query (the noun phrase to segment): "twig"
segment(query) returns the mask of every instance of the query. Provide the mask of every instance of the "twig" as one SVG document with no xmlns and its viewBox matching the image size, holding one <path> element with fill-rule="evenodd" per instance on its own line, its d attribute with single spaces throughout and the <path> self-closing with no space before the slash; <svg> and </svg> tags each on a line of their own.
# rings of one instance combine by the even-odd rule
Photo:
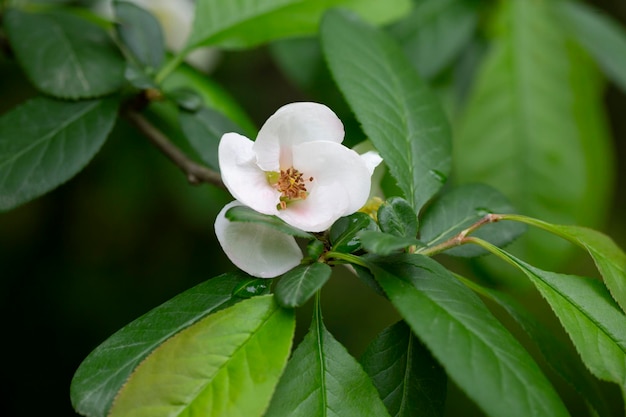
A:
<svg viewBox="0 0 626 417">
<path fill-rule="evenodd" d="M 182 170 L 185 174 L 189 182 L 194 185 L 204 183 L 212 184 L 225 189 L 224 184 L 219 173 L 197 163 L 190 159 L 160 131 L 156 128 L 143 116 L 135 110 L 128 108 L 124 113 L 128 120 L 137 128 L 163 153 Z"/>
<path fill-rule="evenodd" d="M 442 243 L 415 251 L 418 253 L 428 256 L 432 256 L 448 249 L 468 243 L 469 241 L 468 235 L 472 233 L 484 225 L 490 223 L 498 222 L 502 219 L 502 215 L 489 213 L 466 229 Z"/>
</svg>

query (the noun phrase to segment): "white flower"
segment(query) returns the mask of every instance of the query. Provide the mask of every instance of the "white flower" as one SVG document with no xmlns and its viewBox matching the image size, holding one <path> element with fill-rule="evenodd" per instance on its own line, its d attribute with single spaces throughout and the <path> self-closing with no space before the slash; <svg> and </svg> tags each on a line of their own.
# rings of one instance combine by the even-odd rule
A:
<svg viewBox="0 0 626 417">
<path fill-rule="evenodd" d="M 316 103 L 293 103 L 282 107 L 267 120 L 260 130 L 255 142 L 236 133 L 226 133 L 219 143 L 219 159 L 221 174 L 226 187 L 238 201 L 261 213 L 275 215 L 291 225 L 305 231 L 318 232 L 328 229 L 338 218 L 354 213 L 366 203 L 369 195 L 373 170 L 382 161 L 376 152 L 371 152 L 361 155 L 340 144 L 344 136 L 343 125 L 336 115 L 326 106 Z"/>
<path fill-rule="evenodd" d="M 231 208 L 242 204 L 235 201 L 226 205 L 218 215 L 215 224 L 216 235 L 225 253 L 234 265 L 251 275 L 262 278 L 273 278 L 286 272 L 299 264 L 303 257 L 302 253 L 294 238 L 271 228 L 260 223 L 231 222 L 225 217 L 225 213 Z"/>
<path fill-rule="evenodd" d="M 126 0 L 148 11 L 154 15 L 161 25 L 165 39 L 166 47 L 171 51 L 178 52 L 183 49 L 190 34 L 193 22 L 195 7 L 195 0 Z M 217 60 L 217 50 L 212 48 L 201 48 L 193 51 L 186 57 L 186 61 L 198 69 L 208 72 L 214 67 Z M 111 4 L 112 0 L 101 0 L 96 3 L 96 10 L 108 17 L 113 17 L 113 12 Z"/>
</svg>

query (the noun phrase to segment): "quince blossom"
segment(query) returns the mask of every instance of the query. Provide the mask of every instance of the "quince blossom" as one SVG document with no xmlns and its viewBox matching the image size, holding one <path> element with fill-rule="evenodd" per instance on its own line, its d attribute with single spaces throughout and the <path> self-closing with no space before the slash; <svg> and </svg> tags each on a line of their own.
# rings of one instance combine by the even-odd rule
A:
<svg viewBox="0 0 626 417">
<path fill-rule="evenodd" d="M 283 106 L 267 120 L 260 130 L 255 142 L 237 133 L 226 133 L 221 139 L 218 153 L 222 178 L 230 193 L 241 203 L 261 213 L 276 216 L 292 226 L 308 232 L 320 232 L 326 230 L 339 218 L 354 213 L 366 203 L 370 192 L 371 178 L 374 169 L 382 160 L 375 151 L 361 155 L 341 144 L 344 136 L 343 124 L 331 109 L 319 103 L 300 102 Z"/>
</svg>

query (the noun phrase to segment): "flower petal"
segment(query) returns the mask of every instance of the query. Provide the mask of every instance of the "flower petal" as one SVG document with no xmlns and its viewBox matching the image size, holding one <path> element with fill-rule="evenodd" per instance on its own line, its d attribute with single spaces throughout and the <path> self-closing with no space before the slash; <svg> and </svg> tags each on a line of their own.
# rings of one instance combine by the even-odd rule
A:
<svg viewBox="0 0 626 417">
<path fill-rule="evenodd" d="M 303 257 L 302 253 L 294 238 L 264 225 L 257 223 L 231 222 L 224 216 L 229 208 L 243 204 L 233 201 L 225 206 L 218 215 L 215 222 L 215 233 L 225 253 L 234 265 L 251 275 L 262 278 L 273 278 L 286 272 L 299 264 Z"/>
<path fill-rule="evenodd" d="M 367 167 L 370 172 L 370 174 L 373 174 L 375 169 L 382 161 L 382 159 L 378 153 L 379 152 L 373 151 L 369 151 L 365 153 L 360 155 Z"/>
<path fill-rule="evenodd" d="M 301 143 L 293 148 L 294 167 L 304 174 L 304 178 L 313 177 L 313 181 L 307 185 L 308 197 L 304 200 L 291 203 L 287 208 L 278 212 L 277 216 L 289 224 L 306 231 L 315 232 L 326 230 L 340 217 L 354 213 L 362 207 L 367 201 L 371 185 L 371 173 L 370 168 L 364 159 L 355 152 L 340 144 L 333 142 L 320 142 Z"/>
<path fill-rule="evenodd" d="M 260 130 L 253 148 L 257 156 L 257 163 L 264 171 L 277 171 L 290 168 L 293 164 L 291 150 L 293 146 L 301 143 L 315 141 L 327 141 L 341 143 L 344 136 L 343 124 L 333 111 L 324 105 L 310 102 L 300 102 L 286 105 L 277 110 L 265 123 Z"/>
<path fill-rule="evenodd" d="M 227 188 L 234 198 L 255 210 L 264 214 L 277 214 L 276 207 L 280 200 L 280 193 L 268 183 L 265 172 L 256 165 L 256 157 L 253 151 L 253 142 L 249 139 L 236 133 L 227 133 L 222 136 L 218 150 L 218 155 L 222 179 Z"/>
</svg>

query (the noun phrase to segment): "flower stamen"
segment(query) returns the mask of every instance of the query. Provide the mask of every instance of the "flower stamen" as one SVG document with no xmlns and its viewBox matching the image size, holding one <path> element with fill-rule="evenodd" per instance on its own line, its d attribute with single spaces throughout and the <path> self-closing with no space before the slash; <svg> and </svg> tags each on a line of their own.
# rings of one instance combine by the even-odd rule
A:
<svg viewBox="0 0 626 417">
<path fill-rule="evenodd" d="M 312 182 L 314 177 L 310 177 L 307 179 L 303 178 L 303 174 L 293 167 L 291 167 L 286 170 L 281 170 L 277 179 L 269 182 L 281 193 L 279 209 L 286 209 L 289 202 L 307 199 L 308 193 L 305 182 L 306 181 Z"/>
</svg>

